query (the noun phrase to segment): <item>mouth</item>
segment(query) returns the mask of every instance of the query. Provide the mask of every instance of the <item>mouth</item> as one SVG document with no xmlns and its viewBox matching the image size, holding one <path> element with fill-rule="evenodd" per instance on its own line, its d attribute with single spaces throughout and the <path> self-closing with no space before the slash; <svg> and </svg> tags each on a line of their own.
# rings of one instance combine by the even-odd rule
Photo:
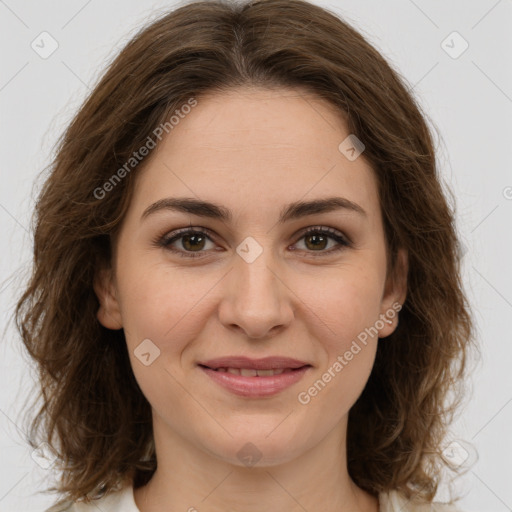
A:
<svg viewBox="0 0 512 512">
<path fill-rule="evenodd" d="M 198 367 L 211 379 L 225 389 L 239 396 L 250 398 L 259 398 L 272 396 L 286 389 L 302 379 L 304 375 L 312 365 L 295 359 L 280 357 L 270 357 L 262 359 L 251 359 L 244 357 L 225 357 L 198 363 Z"/>
<path fill-rule="evenodd" d="M 305 367 L 295 368 L 290 368 L 270 369 L 260 370 L 248 368 L 237 368 L 229 367 L 211 368 L 204 366 L 204 368 L 208 368 L 214 371 L 224 373 L 229 373 L 235 375 L 240 375 L 246 377 L 265 377 L 287 373 L 299 370 Z"/>
</svg>

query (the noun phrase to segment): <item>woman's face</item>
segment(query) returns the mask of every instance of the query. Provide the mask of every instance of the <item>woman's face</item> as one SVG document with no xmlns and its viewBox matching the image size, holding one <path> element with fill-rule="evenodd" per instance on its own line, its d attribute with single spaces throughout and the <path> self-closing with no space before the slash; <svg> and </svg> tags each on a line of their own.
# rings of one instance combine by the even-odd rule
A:
<svg viewBox="0 0 512 512">
<path fill-rule="evenodd" d="M 386 279 L 386 248 L 376 182 L 369 164 L 350 149 L 349 134 L 340 115 L 326 102 L 296 91 L 245 88 L 197 98 L 197 105 L 184 115 L 148 158 L 137 177 L 134 195 L 116 243 L 113 276 L 106 271 L 94 286 L 102 304 L 97 316 L 105 327 L 124 329 L 133 371 L 141 389 L 152 407 L 155 439 L 176 438 L 210 456 L 235 464 L 276 464 L 290 460 L 333 439 L 344 439 L 348 412 L 364 388 L 373 365 L 379 336 L 387 337 L 397 325 L 397 305 L 405 300 L 405 280 Z"/>
</svg>

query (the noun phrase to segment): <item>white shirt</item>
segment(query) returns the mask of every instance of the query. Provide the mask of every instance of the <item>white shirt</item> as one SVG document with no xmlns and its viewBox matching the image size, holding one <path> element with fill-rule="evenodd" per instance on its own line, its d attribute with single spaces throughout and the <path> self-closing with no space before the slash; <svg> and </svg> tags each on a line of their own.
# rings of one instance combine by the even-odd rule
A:
<svg viewBox="0 0 512 512">
<path fill-rule="evenodd" d="M 45 512 L 98 512 L 99 509 L 102 512 L 140 512 L 135 503 L 132 486 L 126 486 L 119 491 L 108 494 L 97 500 L 92 501 L 87 504 L 80 502 L 70 503 L 70 502 L 63 504 L 59 507 L 53 506 Z M 402 495 L 395 491 L 379 494 L 379 512 L 462 512 L 453 505 L 449 505 L 436 503 L 419 505 L 415 505 L 410 502 Z"/>
</svg>

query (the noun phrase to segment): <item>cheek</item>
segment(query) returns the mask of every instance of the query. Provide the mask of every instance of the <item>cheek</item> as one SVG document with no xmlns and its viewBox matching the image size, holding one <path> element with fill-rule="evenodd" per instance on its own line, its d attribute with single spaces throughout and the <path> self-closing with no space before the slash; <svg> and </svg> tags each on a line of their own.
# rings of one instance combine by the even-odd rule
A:
<svg viewBox="0 0 512 512">
<path fill-rule="evenodd" d="M 322 322 L 317 323 L 318 331 L 312 335 L 321 342 L 322 356 L 319 361 L 319 366 L 309 380 L 304 383 L 297 398 L 301 408 L 305 407 L 304 413 L 311 418 L 322 417 L 327 425 L 335 425 L 350 410 L 364 389 L 372 370 L 377 349 L 378 337 L 374 328 L 379 309 L 378 293 L 369 288 L 365 290 L 358 286 L 350 286 L 346 282 L 344 287 L 337 288 L 333 294 L 324 300 L 323 308 L 319 308 Z"/>
<path fill-rule="evenodd" d="M 304 301 L 316 315 L 318 319 L 315 323 L 323 332 L 319 339 L 324 340 L 329 351 L 345 350 L 356 337 L 367 328 L 371 327 L 379 319 L 383 282 L 383 276 L 370 265 L 351 265 L 343 268 L 338 272 L 333 272 L 321 281 L 317 281 L 315 286 L 311 286 L 311 282 L 305 282 L 300 295 L 304 297 Z"/>
<path fill-rule="evenodd" d="M 311 337 L 320 341 L 323 356 L 319 361 L 319 370 L 303 390 L 306 394 L 304 400 L 315 401 L 317 406 L 327 403 L 336 404 L 336 409 L 340 415 L 348 411 L 362 391 L 371 372 L 377 347 L 378 337 L 375 325 L 379 318 L 383 281 L 377 267 L 366 265 L 352 265 L 332 274 L 313 291 L 312 287 L 304 288 L 302 292 L 311 311 L 309 324 Z"/>
<path fill-rule="evenodd" d="M 119 270 L 119 291 L 122 298 L 121 311 L 127 343 L 132 352 L 144 339 L 150 339 L 159 347 L 162 356 L 172 355 L 173 359 L 183 350 L 188 342 L 199 334 L 206 320 L 205 307 L 208 307 L 208 293 L 219 279 L 211 275 L 201 277 L 193 274 L 194 269 L 188 270 L 170 271 L 168 267 L 160 265 L 153 265 L 144 270 L 142 263 L 129 265 L 126 261 L 124 268 Z"/>
<path fill-rule="evenodd" d="M 203 328 L 202 319 L 204 315 L 202 308 L 206 302 L 200 300 L 212 286 L 211 279 L 196 280 L 185 272 L 174 272 L 169 276 L 169 270 L 159 266 L 147 266 L 144 270 L 141 259 L 137 265 L 125 260 L 118 273 L 119 293 L 122 298 L 121 309 L 127 346 L 133 373 L 143 393 L 151 404 L 159 410 L 176 409 L 186 410 L 190 405 L 179 383 L 183 380 L 180 368 L 182 361 L 182 354 L 192 340 L 196 339 Z"/>
</svg>

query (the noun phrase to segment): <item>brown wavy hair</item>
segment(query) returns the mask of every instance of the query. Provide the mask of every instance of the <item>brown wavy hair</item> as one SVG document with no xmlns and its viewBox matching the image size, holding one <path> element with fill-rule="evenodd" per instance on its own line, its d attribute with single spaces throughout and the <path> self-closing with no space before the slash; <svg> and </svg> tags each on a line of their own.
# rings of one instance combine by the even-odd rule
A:
<svg viewBox="0 0 512 512">
<path fill-rule="evenodd" d="M 452 204 L 438 171 L 432 133 L 406 82 L 362 35 L 335 14 L 302 0 L 261 0 L 241 3 L 218 0 L 187 3 L 164 15 L 140 31 L 114 59 L 61 138 L 34 212 L 34 257 L 32 274 L 15 310 L 16 324 L 28 352 L 37 364 L 40 387 L 29 427 L 31 445 L 46 442 L 56 458 L 60 474 L 57 486 L 50 488 L 70 500 L 93 499 L 130 481 L 136 488 L 149 481 L 156 467 L 150 406 L 132 374 L 123 330 L 106 330 L 95 317 L 100 306 L 92 285 L 99 266 L 111 263 L 112 243 L 130 202 L 136 167 L 99 199 L 96 193 L 147 140 L 154 130 L 192 97 L 242 86 L 292 88 L 323 98 L 346 117 L 348 130 L 366 144 L 364 156 L 373 168 L 378 187 L 391 268 L 399 247 L 407 248 L 409 261 L 407 295 L 396 331 L 378 346 L 374 367 L 365 388 L 349 414 L 347 448 L 349 473 L 356 484 L 374 495 L 394 489 L 432 502 L 445 467 L 441 448 L 463 392 L 473 334 L 470 312 L 461 282 L 459 248 Z"/>
</svg>

